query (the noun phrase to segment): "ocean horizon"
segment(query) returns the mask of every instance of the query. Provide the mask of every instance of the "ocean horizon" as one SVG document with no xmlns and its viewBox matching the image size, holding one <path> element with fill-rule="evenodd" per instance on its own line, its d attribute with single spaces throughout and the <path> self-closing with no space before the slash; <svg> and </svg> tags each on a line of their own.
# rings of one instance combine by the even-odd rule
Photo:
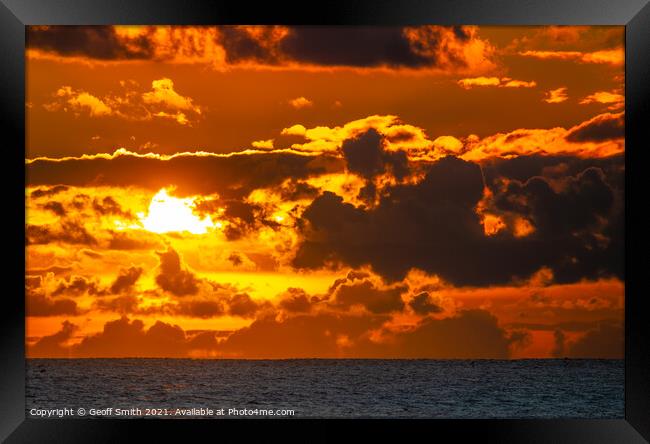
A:
<svg viewBox="0 0 650 444">
<path fill-rule="evenodd" d="M 624 417 L 624 361 L 613 359 L 524 359 L 504 360 L 472 359 L 296 359 L 172 358 L 89 358 L 61 359 L 27 358 L 26 393 L 26 413 L 28 417 L 195 417 L 209 418 L 262 417 L 380 418 L 588 418 L 611 419 Z"/>
</svg>

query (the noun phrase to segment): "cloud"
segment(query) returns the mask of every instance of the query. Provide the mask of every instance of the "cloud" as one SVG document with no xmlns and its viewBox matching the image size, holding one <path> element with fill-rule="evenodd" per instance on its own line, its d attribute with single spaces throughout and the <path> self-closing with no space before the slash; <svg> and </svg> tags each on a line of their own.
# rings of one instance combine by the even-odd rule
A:
<svg viewBox="0 0 650 444">
<path fill-rule="evenodd" d="M 47 244 L 55 242 L 86 245 L 92 246 L 97 244 L 97 239 L 89 233 L 83 225 L 79 221 L 71 220 L 63 220 L 56 224 L 42 225 L 32 225 L 28 224 L 26 228 L 26 240 L 28 245 Z"/>
<path fill-rule="evenodd" d="M 237 293 L 230 297 L 230 299 L 228 302 L 228 313 L 233 316 L 237 316 L 245 318 L 250 318 L 254 316 L 260 308 L 260 305 L 251 299 L 249 295 L 245 293 Z"/>
<path fill-rule="evenodd" d="M 582 104 L 588 104 L 597 103 L 609 105 L 608 109 L 612 110 L 616 110 L 622 108 L 625 102 L 625 98 L 623 95 L 613 92 L 602 91 L 598 91 L 583 98 L 579 103 Z"/>
<path fill-rule="evenodd" d="M 412 331 L 397 334 L 397 345 L 393 352 L 397 357 L 414 358 L 447 359 L 507 359 L 510 354 L 510 347 L 518 338 L 511 338 L 498 326 L 497 319 L 487 311 L 481 310 L 467 310 L 454 317 L 440 319 L 426 318 Z"/>
<path fill-rule="evenodd" d="M 574 342 L 569 345 L 569 350 L 567 356 L 575 358 L 602 359 L 622 359 L 624 356 L 624 341 L 625 335 L 621 325 L 612 323 L 602 323 L 597 329 L 591 330 Z"/>
<path fill-rule="evenodd" d="M 505 158 L 521 156 L 542 155 L 551 156 L 568 155 L 586 158 L 607 157 L 622 153 L 625 149 L 624 134 L 624 113 L 614 114 L 606 113 L 595 116 L 568 129 L 559 127 L 547 129 L 517 129 L 507 133 L 500 133 L 475 140 L 467 142 L 461 157 L 466 160 L 479 161 L 494 157 L 501 157 Z"/>
<path fill-rule="evenodd" d="M 162 289 L 171 293 L 176 296 L 183 296 L 195 294 L 199 291 L 199 280 L 194 274 L 187 270 L 182 269 L 180 257 L 176 251 L 169 246 L 165 252 L 157 252 L 160 259 L 159 273 L 156 277 L 156 282 Z"/>
<path fill-rule="evenodd" d="M 52 293 L 53 296 L 58 296 L 63 294 L 67 295 L 76 296 L 84 295 L 85 294 L 97 296 L 101 296 L 106 294 L 106 289 L 101 288 L 97 280 L 85 277 L 86 276 L 70 276 L 61 280 L 60 280 L 58 285 Z"/>
<path fill-rule="evenodd" d="M 406 175 L 408 171 L 406 154 L 402 151 L 388 152 L 385 149 L 385 137 L 372 127 L 364 133 L 360 134 L 353 138 L 347 139 L 343 142 L 341 148 L 349 171 L 356 173 L 365 178 L 370 179 L 387 171 L 390 170 L 395 177 L 400 179 Z"/>
<path fill-rule="evenodd" d="M 196 318 L 201 318 L 206 319 L 214 317 L 221 316 L 226 314 L 226 307 L 224 307 L 223 301 L 219 299 L 214 300 L 185 300 L 179 301 L 175 308 L 172 309 L 175 314 Z"/>
<path fill-rule="evenodd" d="M 51 335 L 42 337 L 32 346 L 28 348 L 29 355 L 33 357 L 70 357 L 69 349 L 67 345 L 68 341 L 73 338 L 73 334 L 80 328 L 77 325 L 73 324 L 66 320 L 62 324 L 61 330 Z"/>
<path fill-rule="evenodd" d="M 293 143 L 292 148 L 310 152 L 326 153 L 339 151 L 344 141 L 357 137 L 372 129 L 385 137 L 385 145 L 386 151 L 406 151 L 411 159 L 430 158 L 433 142 L 429 140 L 424 130 L 416 126 L 402 123 L 398 117 L 393 115 L 372 115 L 364 118 L 348 122 L 341 126 L 328 127 L 322 126 L 307 128 L 299 124 L 283 129 L 281 135 L 303 136 L 307 141 L 303 143 Z"/>
<path fill-rule="evenodd" d="M 305 66 L 311 69 L 315 67 L 392 68 L 433 69 L 443 71 L 478 72 L 495 68 L 494 48 L 487 40 L 480 37 L 477 26 L 364 27 L 266 26 L 76 26 L 30 26 L 27 30 L 26 46 L 30 57 L 71 59 L 91 63 L 95 62 L 153 60 L 171 63 L 202 63 L 218 69 L 241 65 L 250 65 L 269 68 Z"/>
<path fill-rule="evenodd" d="M 107 230 L 108 240 L 106 246 L 107 249 L 112 250 L 123 250 L 127 251 L 132 250 L 149 250 L 159 248 L 162 246 L 159 238 L 150 232 L 143 230 L 117 231 L 111 230 Z"/>
<path fill-rule="evenodd" d="M 112 154 L 89 155 L 59 159 L 39 158 L 27 162 L 29 182 L 33 186 L 60 184 L 64 183 L 71 186 L 133 186 L 156 191 L 171 185 L 176 187 L 175 192 L 180 195 L 205 195 L 218 194 L 225 197 L 244 197 L 255 189 L 278 186 L 288 179 L 299 180 L 330 172 L 340 172 L 343 168 L 341 160 L 331 156 L 317 156 L 286 152 L 244 152 L 228 155 L 205 153 L 183 153 L 170 156 L 131 153 L 125 150 L 119 150 Z"/>
<path fill-rule="evenodd" d="M 27 316 L 42 317 L 52 316 L 71 315 L 73 316 L 79 314 L 77 304 L 74 300 L 66 298 L 52 298 L 45 295 L 43 289 L 40 288 L 41 282 L 39 277 L 38 283 L 29 285 L 29 279 L 27 279 L 26 300 L 25 304 Z"/>
<path fill-rule="evenodd" d="M 132 288 L 142 274 L 143 270 L 141 267 L 132 266 L 127 269 L 121 269 L 117 277 L 110 287 L 110 292 L 114 294 L 121 293 Z"/>
<path fill-rule="evenodd" d="M 289 103 L 293 108 L 298 109 L 309 107 L 313 105 L 312 101 L 306 98 L 301 96 L 296 98 L 289 101 Z"/>
<path fill-rule="evenodd" d="M 356 268 L 369 264 L 375 272 L 390 281 L 401 281 L 412 268 L 437 275 L 446 281 L 459 286 L 504 284 L 531 276 L 543 267 L 549 267 L 559 281 L 570 282 L 602 274 L 620 275 L 622 264 L 618 251 L 623 251 L 617 218 L 621 215 L 620 207 L 615 206 L 614 192 L 600 169 L 591 168 L 568 180 L 563 189 L 555 189 L 543 178 L 532 178 L 524 184 L 513 181 L 501 191 L 493 189 L 496 214 L 505 214 L 509 211 L 530 221 L 535 230 L 532 236 L 519 236 L 507 229 L 494 236 L 486 236 L 476 209 L 484 194 L 485 183 L 479 165 L 448 156 L 432 164 L 423 180 L 416 184 L 397 185 L 387 188 L 376 207 L 362 208 L 344 202 L 342 198 L 331 192 L 324 192 L 307 207 L 298 223 L 301 239 L 292 263 L 297 268 L 314 269 L 344 265 Z"/>
<path fill-rule="evenodd" d="M 299 66 L 314 67 L 393 68 L 430 69 L 444 71 L 482 71 L 494 68 L 493 55 L 494 49 L 488 41 L 479 37 L 478 28 L 469 26 L 443 27 L 439 26 L 401 27 L 364 27 L 360 26 L 316 27 L 311 26 L 289 27 L 259 27 L 240 26 L 236 27 L 223 27 L 221 40 L 227 53 L 227 59 L 231 64 L 246 63 L 264 66 Z"/>
<path fill-rule="evenodd" d="M 68 190 L 69 187 L 62 185 L 57 185 L 52 187 L 46 188 L 41 188 L 34 190 L 29 194 L 32 199 L 36 199 L 44 197 L 49 197 Z"/>
<path fill-rule="evenodd" d="M 621 138 L 625 136 L 624 129 L 625 121 L 623 112 L 614 114 L 610 113 L 601 114 L 570 129 L 564 138 L 570 142 L 598 142 Z"/>
<path fill-rule="evenodd" d="M 183 96 L 174 90 L 174 82 L 169 78 L 160 78 L 162 79 L 152 81 L 152 91 L 143 93 L 142 96 L 144 103 L 149 104 L 163 105 L 170 109 L 183 110 L 190 110 L 199 114 L 201 113 L 201 109 L 193 104 L 193 100 L 191 98 Z"/>
<path fill-rule="evenodd" d="M 409 307 L 411 307 L 416 314 L 423 315 L 427 315 L 433 313 L 439 313 L 443 311 L 442 307 L 437 303 L 433 299 L 428 292 L 421 292 L 413 297 L 409 302 Z"/>
<path fill-rule="evenodd" d="M 66 211 L 63 206 L 60 202 L 52 201 L 50 201 L 45 204 L 42 205 L 41 208 L 51 211 L 58 216 L 62 217 L 66 215 Z"/>
<path fill-rule="evenodd" d="M 338 286 L 333 294 L 333 298 L 330 302 L 331 305 L 339 309 L 347 310 L 354 306 L 362 306 L 370 312 L 376 314 L 386 314 L 392 312 L 400 311 L 405 307 L 401 295 L 409 289 L 406 286 L 400 285 L 390 288 L 378 288 L 370 281 L 365 280 L 358 283 L 347 283 Z"/>
<path fill-rule="evenodd" d="M 312 302 L 310 297 L 303 289 L 290 287 L 283 296 L 282 294 L 277 306 L 291 313 L 306 313 L 311 311 L 312 307 Z"/>
<path fill-rule="evenodd" d="M 227 356 L 255 359 L 313 358 L 334 358 L 344 356 L 344 351 L 337 341 L 344 337 L 351 341 L 359 340 L 370 330 L 377 328 L 385 321 L 386 317 L 366 316 L 346 316 L 330 314 L 321 314 L 317 315 L 304 315 L 292 316 L 281 322 L 272 317 L 267 317 L 255 320 L 250 326 L 237 330 L 219 345 L 219 351 Z"/>
<path fill-rule="evenodd" d="M 266 139 L 268 140 L 262 140 L 254 141 L 250 144 L 255 148 L 264 149 L 273 149 L 274 147 L 274 139 Z"/>
<path fill-rule="evenodd" d="M 405 151 L 409 161 L 435 161 L 447 155 L 458 155 L 467 160 L 479 161 L 491 157 L 511 157 L 537 154 L 555 155 L 564 153 L 584 157 L 604 157 L 624 152 L 624 141 L 619 137 L 594 141 L 577 142 L 573 140 L 568 143 L 564 136 L 586 121 L 568 129 L 559 127 L 544 129 L 521 128 L 505 133 L 499 133 L 481 138 L 475 135 L 459 138 L 451 136 L 440 136 L 431 141 L 422 128 L 402 123 L 396 115 L 374 115 L 333 127 L 319 126 L 311 128 L 298 124 L 282 129 L 282 134 L 305 137 L 306 142 L 292 144 L 292 148 L 312 153 L 340 153 L 343 143 L 347 140 L 356 138 L 372 129 L 384 137 L 384 150 L 388 152 Z"/>
<path fill-rule="evenodd" d="M 90 117 L 114 116 L 122 119 L 136 121 L 149 121 L 156 117 L 173 120 L 182 125 L 189 125 L 195 122 L 202 113 L 203 108 L 195 104 L 192 98 L 181 95 L 175 90 L 173 80 L 165 77 L 152 81 L 151 91 L 140 92 L 134 89 L 137 83 L 133 82 L 119 82 L 123 90 L 119 93 L 109 93 L 99 97 L 85 91 L 66 86 L 59 88 L 53 95 L 54 101 L 43 105 L 47 111 L 54 112 L 62 110 L 66 112 L 71 111 L 78 115 L 86 111 Z"/>
<path fill-rule="evenodd" d="M 439 359 L 472 358 L 505 359 L 509 357 L 511 348 L 520 338 L 511 337 L 498 326 L 496 318 L 484 310 L 467 310 L 455 316 L 438 320 L 429 318 L 409 330 L 395 332 L 383 331 L 381 338 L 373 338 L 370 332 L 377 331 L 386 320 L 385 316 L 371 315 L 364 316 L 325 314 L 292 316 L 281 322 L 271 317 L 256 320 L 249 326 L 236 331 L 219 345 L 219 351 L 227 356 L 258 359 L 359 357 L 370 358 L 424 358 Z"/>
<path fill-rule="evenodd" d="M 150 43 L 146 38 L 133 39 L 132 44 L 128 45 L 120 39 L 115 27 L 107 26 L 31 26 L 27 28 L 26 43 L 27 48 L 36 48 L 57 53 L 64 56 L 77 56 L 81 55 L 102 60 L 119 59 L 145 59 L 151 57 L 153 53 Z"/>
<path fill-rule="evenodd" d="M 529 81 L 517 80 L 507 77 L 500 78 L 496 77 L 482 77 L 468 78 L 457 80 L 458 85 L 465 89 L 470 89 L 474 87 L 482 87 L 491 86 L 503 88 L 532 88 L 538 85 L 535 81 Z"/>
<path fill-rule="evenodd" d="M 548 51 L 530 50 L 518 52 L 520 56 L 531 57 L 544 60 L 548 59 L 567 60 L 577 61 L 581 63 L 609 64 L 616 66 L 620 66 L 624 64 L 624 48 L 609 49 L 591 52 L 573 51 Z"/>
<path fill-rule="evenodd" d="M 157 321 L 150 327 L 146 329 L 142 320 L 123 318 L 107 322 L 100 333 L 84 336 L 78 344 L 65 346 L 65 343 L 78 328 L 65 320 L 62 330 L 51 336 L 44 337 L 28 350 L 30 357 L 75 357 L 79 358 L 92 357 L 112 358 L 127 357 L 188 357 L 193 350 L 201 349 L 208 351 L 216 345 L 214 333 L 206 332 L 202 335 L 189 336 L 180 326 Z"/>
<path fill-rule="evenodd" d="M 133 186 L 157 191 L 164 187 L 175 186 L 178 195 L 212 195 L 240 198 L 259 188 L 278 187 L 288 179 L 302 180 L 326 174 L 344 172 L 344 143 L 353 146 L 353 141 L 372 129 L 381 135 L 382 162 L 388 168 L 392 162 L 393 175 L 401 170 L 405 160 L 399 152 L 403 150 L 409 162 L 434 161 L 449 154 L 458 155 L 466 160 L 481 161 L 488 158 L 526 156 L 537 154 L 550 155 L 568 154 L 581 157 L 605 157 L 624 152 L 622 132 L 623 114 L 605 113 L 571 128 L 519 129 L 482 138 L 470 135 L 462 140 L 451 136 L 440 136 L 432 141 L 421 128 L 401 123 L 396 116 L 371 116 L 346 123 L 342 126 L 306 128 L 299 124 L 283 130 L 284 134 L 301 134 L 307 142 L 294 144 L 292 149 L 256 151 L 248 150 L 226 155 L 200 152 L 175 154 L 170 156 L 155 154 L 138 154 L 121 149 L 112 154 L 101 154 L 55 159 L 44 157 L 27 160 L 29 186 Z M 601 131 L 601 137 L 585 137 L 585 132 L 593 131 L 593 126 L 607 126 L 608 122 L 616 131 Z M 141 171 L 150 171 L 146 176 Z"/>
<path fill-rule="evenodd" d="M 359 198 L 369 203 L 374 202 L 378 189 L 377 177 L 381 175 L 388 176 L 398 181 L 403 180 L 410 172 L 407 155 L 404 151 L 386 151 L 386 138 L 376 130 L 372 128 L 353 138 L 345 140 L 342 144 L 342 153 L 347 165 L 348 171 L 357 174 L 365 179 L 365 185 L 359 192 Z"/>
<path fill-rule="evenodd" d="M 92 207 L 95 212 L 99 215 L 103 216 L 110 215 L 116 215 L 121 217 L 127 220 L 134 220 L 134 215 L 130 212 L 122 209 L 121 205 L 111 196 L 106 196 L 102 198 L 97 198 L 93 199 Z"/>
<path fill-rule="evenodd" d="M 544 102 L 553 104 L 563 102 L 568 99 L 567 91 L 567 87 L 561 87 L 556 89 L 550 90 L 545 93 Z"/>
<path fill-rule="evenodd" d="M 113 109 L 102 100 L 91 94 L 85 91 L 79 90 L 74 90 L 69 86 L 63 86 L 55 92 L 56 101 L 44 105 L 45 109 L 49 111 L 56 111 L 62 109 L 67 112 L 69 106 L 72 111 L 79 113 L 82 111 L 87 111 L 91 117 L 107 116 L 113 114 Z"/>
</svg>

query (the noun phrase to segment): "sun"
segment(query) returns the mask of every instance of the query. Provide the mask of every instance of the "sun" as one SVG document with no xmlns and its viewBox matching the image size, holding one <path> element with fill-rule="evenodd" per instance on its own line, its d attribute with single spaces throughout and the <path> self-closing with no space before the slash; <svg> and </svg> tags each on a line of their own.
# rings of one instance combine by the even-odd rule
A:
<svg viewBox="0 0 650 444">
<path fill-rule="evenodd" d="M 170 196 L 164 187 L 151 200 L 147 213 L 138 213 L 139 218 L 142 225 L 146 230 L 157 233 L 178 232 L 188 232 L 194 234 L 204 234 L 211 228 L 217 227 L 221 223 L 214 224 L 209 216 L 201 218 L 192 211 L 195 203 L 193 198 L 179 198 Z"/>
</svg>

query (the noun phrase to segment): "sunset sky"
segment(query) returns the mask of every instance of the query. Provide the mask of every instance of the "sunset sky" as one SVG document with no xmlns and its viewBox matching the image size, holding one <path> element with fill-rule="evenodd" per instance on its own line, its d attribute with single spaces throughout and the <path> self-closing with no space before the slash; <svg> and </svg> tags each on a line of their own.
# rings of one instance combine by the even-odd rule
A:
<svg viewBox="0 0 650 444">
<path fill-rule="evenodd" d="M 622 357 L 624 292 L 624 27 L 287 27 L 237 26 L 211 27 L 31 26 L 27 30 L 26 96 L 26 268 L 27 356 L 32 357 L 425 358 L 495 358 Z"/>
</svg>

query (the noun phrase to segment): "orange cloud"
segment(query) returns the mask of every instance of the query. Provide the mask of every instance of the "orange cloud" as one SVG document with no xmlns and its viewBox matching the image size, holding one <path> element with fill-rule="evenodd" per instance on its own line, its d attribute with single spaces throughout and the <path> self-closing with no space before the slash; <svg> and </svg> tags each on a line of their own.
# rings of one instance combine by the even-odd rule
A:
<svg viewBox="0 0 650 444">
<path fill-rule="evenodd" d="M 272 139 L 268 139 L 266 140 L 262 140 L 254 141 L 250 144 L 255 148 L 264 149 L 273 149 L 274 147 L 274 140 Z"/>
<path fill-rule="evenodd" d="M 539 59 L 575 60 L 581 63 L 609 64 L 611 65 L 620 66 L 624 64 L 624 48 L 616 48 L 616 49 L 596 51 L 592 52 L 570 51 L 548 51 L 530 50 L 518 52 L 520 56 L 531 57 Z"/>
<path fill-rule="evenodd" d="M 192 99 L 181 95 L 174 90 L 174 82 L 168 78 L 161 79 L 152 81 L 152 90 L 141 94 L 130 88 L 135 85 L 134 82 L 119 82 L 125 90 L 122 94 L 107 94 L 100 98 L 81 90 L 75 90 L 69 86 L 63 86 L 54 93 L 54 101 L 43 105 L 46 110 L 52 112 L 61 110 L 66 111 L 70 110 L 76 113 L 87 111 L 90 117 L 113 116 L 129 120 L 143 121 L 150 120 L 154 117 L 170 119 L 181 125 L 189 125 L 194 118 L 200 116 L 203 108 L 194 104 Z"/>
<path fill-rule="evenodd" d="M 598 91 L 594 93 L 587 96 L 578 103 L 582 104 L 586 104 L 599 103 L 609 105 L 607 109 L 611 110 L 615 110 L 623 107 L 625 102 L 625 97 L 621 94 L 613 92 L 602 91 Z"/>
<path fill-rule="evenodd" d="M 191 98 L 180 95 L 174 89 L 174 84 L 172 80 L 168 78 L 164 78 L 152 81 L 152 91 L 141 94 L 144 103 L 162 105 L 171 109 L 188 110 L 201 114 L 201 109 L 193 104 L 193 102 Z"/>
<path fill-rule="evenodd" d="M 563 154 L 584 157 L 605 157 L 624 152 L 625 148 L 622 113 L 615 114 L 605 113 L 567 129 L 559 127 L 548 129 L 520 129 L 507 133 L 501 133 L 483 138 L 470 144 L 465 152 L 461 157 L 466 160 L 479 160 L 491 157 L 512 157 L 537 154 L 542 155 L 558 155 Z"/>
<path fill-rule="evenodd" d="M 512 88 L 533 88 L 538 84 L 534 81 L 529 81 L 515 80 L 508 77 L 499 78 L 497 77 L 478 77 L 474 78 L 467 78 L 458 80 L 458 84 L 465 89 L 470 89 L 474 87 L 486 86 L 490 86 Z"/>
<path fill-rule="evenodd" d="M 298 109 L 309 107 L 313 105 L 312 101 L 306 98 L 301 96 L 301 97 L 296 98 L 289 101 L 289 103 L 293 108 Z"/>
<path fill-rule="evenodd" d="M 56 111 L 62 109 L 67 112 L 67 106 L 70 106 L 71 110 L 77 113 L 83 110 L 87 111 L 90 116 L 94 117 L 111 115 L 114 111 L 104 101 L 85 91 L 79 90 L 74 90 L 69 86 L 63 86 L 56 91 L 55 96 L 58 101 L 44 104 L 44 108 L 49 111 Z"/>
<path fill-rule="evenodd" d="M 567 91 L 567 87 L 561 87 L 556 89 L 551 90 L 545 93 L 544 101 L 551 104 L 565 102 L 568 98 Z"/>
</svg>

